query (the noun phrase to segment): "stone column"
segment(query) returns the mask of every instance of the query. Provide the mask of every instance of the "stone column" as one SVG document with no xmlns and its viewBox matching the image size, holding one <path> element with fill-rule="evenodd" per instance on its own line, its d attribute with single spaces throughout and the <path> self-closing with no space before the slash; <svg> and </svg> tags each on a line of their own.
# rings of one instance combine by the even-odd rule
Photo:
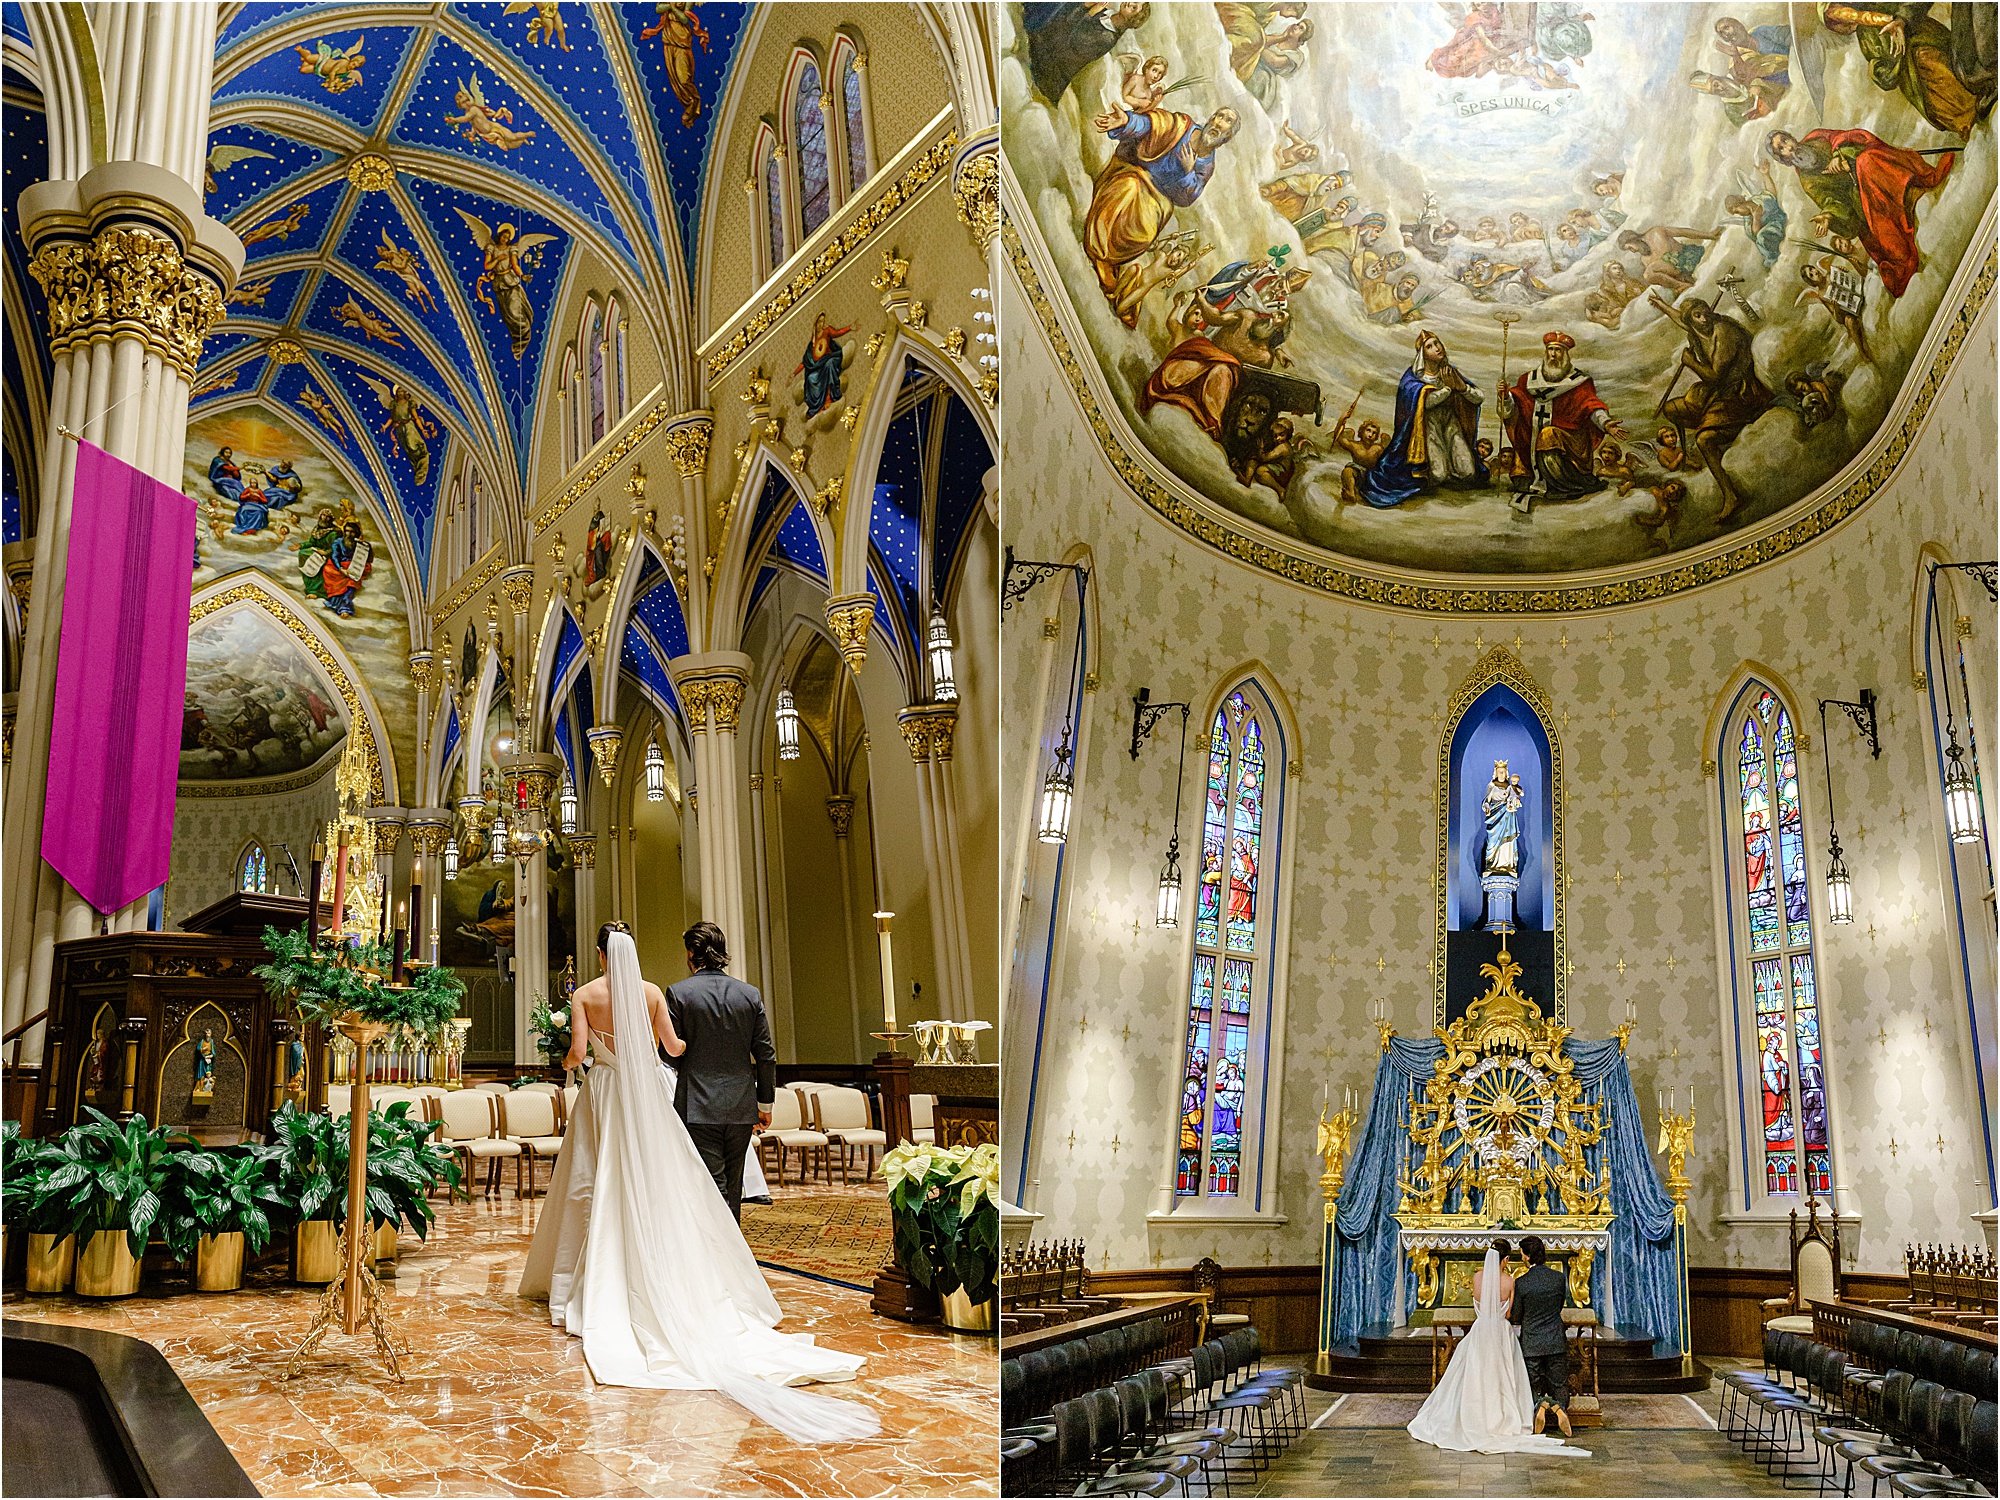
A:
<svg viewBox="0 0 2000 1500">
<path fill-rule="evenodd" d="M 917 810 L 929 892 L 939 990 L 938 1015 L 946 1020 L 969 1020 L 975 1014 L 969 943 L 958 850 L 955 803 L 950 772 L 957 713 L 956 704 L 915 704 L 901 711 L 898 722 L 914 760 L 918 785 Z"/>
<path fill-rule="evenodd" d="M 826 809 L 835 837 L 836 858 L 840 872 L 842 899 L 842 927 L 849 984 L 853 1057 L 857 1061 L 869 1055 L 863 1048 L 864 1029 L 861 1018 L 860 983 L 854 933 L 855 918 L 851 864 L 852 853 L 849 840 L 856 803 L 854 794 L 844 793 L 827 798 Z"/>
<path fill-rule="evenodd" d="M 695 761 L 695 781 L 705 813 L 697 819 L 704 919 L 717 923 L 728 938 L 731 953 L 730 974 L 743 978 L 746 938 L 737 730 L 751 659 L 741 652 L 707 652 L 676 658 L 669 666 L 687 718 Z"/>
<path fill-rule="evenodd" d="M 596 870 L 597 838 L 596 834 L 578 833 L 569 837 L 568 843 L 574 863 L 576 931 L 577 935 L 577 970 L 579 982 L 598 977 L 596 939 L 599 924 L 596 895 Z"/>
<path fill-rule="evenodd" d="M 74 490 L 76 447 L 56 430 L 59 425 L 178 489 L 184 452 L 189 385 L 207 333 L 221 317 L 244 260 L 240 240 L 203 211 L 201 196 L 217 10 L 213 4 L 141 4 L 76 14 L 72 24 L 93 28 L 83 48 L 53 20 L 55 9 L 36 7 L 26 19 L 47 69 L 95 49 L 93 88 L 72 78 L 48 78 L 52 180 L 25 187 L 17 208 L 31 274 L 45 293 L 52 369 L 42 444 L 41 488 L 31 588 L 34 606 L 26 617 L 4 813 L 4 1023 L 17 1024 L 49 1004 L 54 945 L 105 926 L 122 931 L 145 925 L 145 899 L 101 917 L 39 857 L 52 710 Z M 39 1027 L 24 1038 L 23 1062 L 40 1060 L 43 1033 Z"/>
<path fill-rule="evenodd" d="M 758 947 L 757 984 L 769 1007 L 773 996 L 770 907 L 768 885 L 764 798 L 765 775 L 760 771 L 753 771 L 747 776 L 751 814 L 752 882 L 755 900 Z"/>
<path fill-rule="evenodd" d="M 423 907 L 420 918 L 413 912 L 412 928 L 421 930 L 421 942 L 412 944 L 412 957 L 433 962 L 438 951 L 439 925 L 442 915 L 442 854 L 453 823 L 448 809 L 425 808 L 412 811 L 407 826 L 411 841 L 411 881 L 421 887 Z"/>
<path fill-rule="evenodd" d="M 411 676 L 416 695 L 416 758 L 411 773 L 418 778 L 415 788 L 406 788 L 406 792 L 414 792 L 419 801 L 429 796 L 422 779 L 428 761 L 431 732 L 434 678 L 434 663 L 431 651 L 413 651 L 408 658 Z"/>
<path fill-rule="evenodd" d="M 407 900 L 407 881 L 397 880 L 397 855 L 408 814 L 401 808 L 378 807 L 368 809 L 365 815 L 372 826 L 375 841 L 376 873 L 381 879 L 383 895 L 382 920 L 382 939 L 386 944 L 393 941 L 398 900 Z"/>
</svg>

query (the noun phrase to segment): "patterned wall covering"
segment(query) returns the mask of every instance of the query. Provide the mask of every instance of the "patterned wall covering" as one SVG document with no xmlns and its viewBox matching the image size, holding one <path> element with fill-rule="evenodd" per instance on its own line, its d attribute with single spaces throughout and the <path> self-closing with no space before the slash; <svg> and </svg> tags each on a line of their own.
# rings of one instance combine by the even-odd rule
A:
<svg viewBox="0 0 2000 1500">
<path fill-rule="evenodd" d="M 271 889 L 286 895 L 296 894 L 280 844 L 287 843 L 303 877 L 309 879 L 309 858 L 315 832 L 336 814 L 338 798 L 334 787 L 335 764 L 329 763 L 321 778 L 309 786 L 285 793 L 182 800 L 176 810 L 174 849 L 168 891 L 167 927 L 174 930 L 183 918 L 234 890 L 238 859 L 247 843 L 254 839 L 266 846 Z"/>
<path fill-rule="evenodd" d="M 1859 1211 L 1858 1265 L 1887 1270 L 1908 1238 L 1957 1242 L 1978 1236 L 1967 1215 L 1991 1206 L 1961 990 L 1953 976 L 1923 695 L 1911 686 L 1911 614 L 1920 546 L 1930 540 L 1952 558 L 1991 557 L 1995 530 L 1995 312 L 1982 312 L 1903 468 L 1842 530 L 1750 574 L 1646 608 L 1517 621 L 1442 619 L 1364 609 L 1285 585 L 1195 544 L 1136 505 L 1091 436 L 1015 282 L 1006 306 L 1008 430 L 1032 436 L 1008 448 L 1010 542 L 1021 557 L 1059 558 L 1080 541 L 1094 552 L 1096 692 L 1088 695 L 1075 820 L 1063 860 L 1069 912 L 1045 1009 L 1014 999 L 1007 1042 L 1009 1120 L 1029 1124 L 1026 1081 L 1040 1045 L 1025 1205 L 1046 1215 L 1039 1232 L 1085 1237 L 1094 1265 L 1313 1263 L 1321 1212 L 1311 1128 L 1324 1085 L 1367 1090 L 1378 1052 L 1367 1006 L 1379 993 L 1402 1035 L 1428 1032 L 1435 735 L 1450 696 L 1491 646 L 1513 649 L 1553 699 L 1568 757 L 1569 1019 L 1582 1036 L 1608 1035 L 1631 995 L 1641 1016 L 1630 1050 L 1638 1089 L 1693 1084 L 1699 1113 L 1691 1233 L 1697 1263 L 1780 1264 L 1783 1228 L 1732 1225 L 1724 1120 L 1733 1103 L 1734 1056 L 1722 1035 L 1711 844 L 1717 782 L 1704 772 L 1704 718 L 1742 660 L 1762 661 L 1803 701 L 1814 743 L 1802 765 L 1809 844 L 1825 852 L 1824 764 L 1812 700 L 1881 691 L 1883 756 L 1873 761 L 1841 724 L 1832 728 L 1842 835 L 1855 883 L 1856 925 L 1824 928 L 1820 992 L 1848 1207 Z M 1147 1223 L 1169 1180 L 1175 1092 L 1183 1047 L 1188 935 L 1153 928 L 1154 883 L 1172 816 L 1174 756 L 1157 741 L 1134 762 L 1126 752 L 1132 691 L 1197 701 L 1251 659 L 1288 695 L 1301 717 L 1285 1072 L 1279 1138 L 1281 1229 Z M 1048 585 L 1003 625 L 1007 723 L 1036 724 Z M 1981 598 L 1971 618 L 1983 670 L 1972 688 L 1988 723 L 1994 700 L 1993 617 Z M 1024 738 L 1007 737 L 1009 814 L 1028 810 Z"/>
</svg>

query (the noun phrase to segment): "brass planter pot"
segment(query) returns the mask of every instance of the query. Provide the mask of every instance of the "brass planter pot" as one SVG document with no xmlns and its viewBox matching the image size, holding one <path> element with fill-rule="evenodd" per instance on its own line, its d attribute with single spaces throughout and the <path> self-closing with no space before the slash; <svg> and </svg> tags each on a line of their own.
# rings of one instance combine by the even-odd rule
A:
<svg viewBox="0 0 2000 1500">
<path fill-rule="evenodd" d="M 74 1289 L 79 1296 L 105 1298 L 131 1296 L 138 1290 L 140 1278 L 140 1262 L 130 1251 L 126 1230 L 99 1230 L 89 1237 L 76 1260 Z"/>
<path fill-rule="evenodd" d="M 31 1233 L 28 1237 L 25 1276 L 25 1291 L 34 1294 L 59 1294 L 68 1289 L 74 1269 L 75 1243 L 73 1237 Z"/>
<path fill-rule="evenodd" d="M 324 1284 L 335 1280 L 340 1274 L 338 1255 L 338 1235 L 334 1222 L 329 1219 L 314 1219 L 297 1225 L 294 1232 L 292 1259 L 292 1276 L 295 1281 L 307 1284 Z"/>
<path fill-rule="evenodd" d="M 957 1333 L 991 1335 L 995 1332 L 997 1296 L 974 1304 L 961 1289 L 940 1297 L 942 1321 L 947 1330 Z"/>
<path fill-rule="evenodd" d="M 209 1292 L 230 1291 L 241 1289 L 245 1256 L 245 1238 L 241 1232 L 226 1232 L 219 1234 L 202 1236 L 198 1244 L 195 1266 L 194 1284 L 198 1291 Z"/>
<path fill-rule="evenodd" d="M 372 1251 L 376 1261 L 395 1261 L 398 1257 L 398 1227 L 397 1223 L 383 1222 L 376 1225 L 373 1238 Z"/>
</svg>

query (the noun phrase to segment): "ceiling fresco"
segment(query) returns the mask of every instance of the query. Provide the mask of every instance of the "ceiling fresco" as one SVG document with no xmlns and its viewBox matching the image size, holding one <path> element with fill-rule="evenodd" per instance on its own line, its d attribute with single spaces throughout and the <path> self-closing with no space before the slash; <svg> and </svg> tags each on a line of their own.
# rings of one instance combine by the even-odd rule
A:
<svg viewBox="0 0 2000 1500">
<path fill-rule="evenodd" d="M 179 772 L 181 781 L 262 780 L 304 771 L 331 759 L 345 739 L 348 721 L 339 695 L 298 641 L 260 609 L 241 607 L 219 612 L 200 621 L 190 635 Z"/>
<path fill-rule="evenodd" d="M 631 307 L 678 317 L 696 251 L 695 225 L 719 104 L 743 33 L 745 6 L 719 3 L 587 5 L 559 3 L 357 4 L 266 3 L 227 7 L 218 46 L 205 205 L 247 242 L 247 269 L 196 375 L 195 413 L 253 401 L 292 412 L 333 443 L 379 497 L 412 556 L 427 569 L 433 523 L 455 452 L 471 456 L 503 490 L 526 488 L 534 401 L 551 355 L 571 334 L 549 324 L 567 268 L 584 246 L 616 268 Z M 10 107 L 6 135 L 9 256 L 21 257 L 11 204 L 21 185 L 46 173 L 39 117 Z M 18 4 L 0 7 L 7 45 L 32 57 Z M 32 81 L 8 71 L 14 105 L 33 95 Z M 18 506 L 9 502 L 8 534 L 18 530 Z"/>
<path fill-rule="evenodd" d="M 1009 5 L 1002 75 L 1005 151 L 1055 273 L 1045 291 L 1067 300 L 1121 416 L 1160 463 L 1234 517 L 1343 559 L 1436 575 L 1536 576 L 1651 564 L 1780 515 L 1832 480 L 1882 427 L 1963 263 L 1990 253 L 1979 228 L 1994 199 L 1995 6 L 1572 3 Z"/>
</svg>

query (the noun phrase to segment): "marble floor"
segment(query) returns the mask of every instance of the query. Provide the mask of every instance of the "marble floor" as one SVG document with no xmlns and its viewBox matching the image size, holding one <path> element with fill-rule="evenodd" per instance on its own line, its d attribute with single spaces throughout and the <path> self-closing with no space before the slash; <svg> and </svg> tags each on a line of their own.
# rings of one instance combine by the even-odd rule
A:
<svg viewBox="0 0 2000 1500">
<path fill-rule="evenodd" d="M 1713 1429 L 1718 1397 L 1713 1385 L 1708 1392 L 1689 1398 L 1688 1427 L 1619 1429 L 1614 1425 L 1577 1434 L 1576 1446 L 1589 1450 L 1591 1458 L 1450 1453 L 1416 1442 L 1401 1427 L 1321 1427 L 1302 1436 L 1262 1477 L 1254 1493 L 1265 1496 L 1359 1497 L 1533 1496 L 1540 1497 L 1763 1496 L 1787 1493 L 1783 1486 Z M 1308 1390 L 1308 1421 L 1320 1420 L 1341 1397 Z"/>
<path fill-rule="evenodd" d="M 409 1350 L 400 1384 L 377 1364 L 370 1339 L 332 1333 L 295 1382 L 280 1377 L 308 1324 L 319 1292 L 290 1285 L 278 1268 L 259 1269 L 237 1294 L 195 1295 L 176 1271 L 154 1278 L 138 1297 L 108 1303 L 4 1293 L 4 1316 L 98 1327 L 143 1338 L 159 1346 L 252 1479 L 269 1496 L 976 1496 L 997 1494 L 998 1365 L 992 1341 L 920 1330 L 870 1314 L 865 1294 L 782 1272 L 766 1272 L 792 1332 L 813 1332 L 822 1344 L 869 1358 L 859 1380 L 834 1392 L 877 1408 L 884 1432 L 880 1439 L 819 1450 L 798 1448 L 718 1394 L 602 1388 L 591 1381 L 579 1342 L 550 1327 L 544 1308 L 513 1295 L 541 1200 L 519 1201 L 504 1197 L 443 1208 L 426 1244 L 405 1233 L 397 1278 L 384 1284 L 390 1317 Z"/>
</svg>

